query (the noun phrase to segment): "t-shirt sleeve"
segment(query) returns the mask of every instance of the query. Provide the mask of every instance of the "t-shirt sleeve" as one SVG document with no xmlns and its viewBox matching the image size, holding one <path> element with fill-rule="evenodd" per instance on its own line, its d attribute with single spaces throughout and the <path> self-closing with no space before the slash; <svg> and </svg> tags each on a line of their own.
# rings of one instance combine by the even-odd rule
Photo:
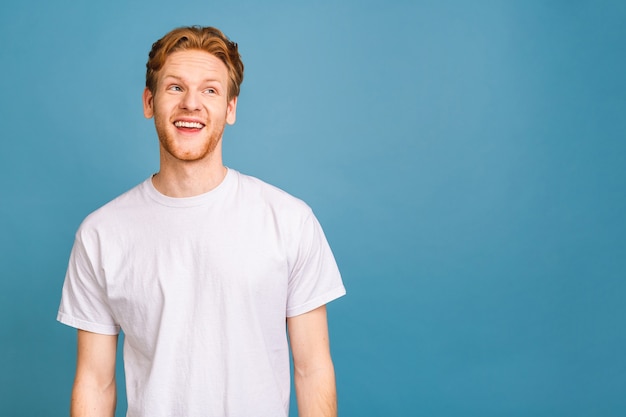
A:
<svg viewBox="0 0 626 417">
<path fill-rule="evenodd" d="M 293 317 L 307 312 L 326 304 L 331 301 L 342 296 L 346 293 L 339 270 L 332 252 L 320 224 L 311 212 L 305 219 L 297 236 L 297 241 L 293 243 L 295 250 L 288 283 L 287 317 Z"/>
<path fill-rule="evenodd" d="M 62 296 L 57 318 L 59 322 L 79 329 L 101 334 L 114 335 L 119 333 L 120 327 L 113 317 L 107 303 L 106 290 L 103 280 L 98 278 L 98 267 L 93 265 L 97 262 L 94 255 L 87 248 L 79 230 L 76 237 L 71 253 L 62 292 Z"/>
</svg>

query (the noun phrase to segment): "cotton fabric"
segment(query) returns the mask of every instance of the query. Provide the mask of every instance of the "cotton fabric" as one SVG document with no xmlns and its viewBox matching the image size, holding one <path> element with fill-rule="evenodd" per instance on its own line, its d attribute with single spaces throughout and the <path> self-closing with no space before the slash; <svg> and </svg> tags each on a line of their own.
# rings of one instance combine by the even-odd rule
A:
<svg viewBox="0 0 626 417">
<path fill-rule="evenodd" d="M 286 318 L 306 313 L 346 293 L 335 260 L 319 223 L 311 210 L 304 202 L 260 180 L 229 169 L 223 182 L 210 192 L 190 198 L 173 198 L 160 194 L 152 184 L 151 178 L 89 215 L 77 231 L 63 288 L 58 320 L 67 325 L 92 332 L 111 335 L 124 331 L 124 357 L 129 417 L 288 416 L 290 378 L 288 345 L 285 326 Z"/>
</svg>

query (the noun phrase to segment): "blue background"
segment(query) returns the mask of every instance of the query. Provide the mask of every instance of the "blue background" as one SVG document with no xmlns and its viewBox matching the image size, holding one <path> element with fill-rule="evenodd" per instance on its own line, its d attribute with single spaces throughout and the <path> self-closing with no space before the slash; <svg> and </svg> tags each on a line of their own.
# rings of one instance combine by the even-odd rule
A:
<svg viewBox="0 0 626 417">
<path fill-rule="evenodd" d="M 152 121 L 143 119 L 141 104 L 145 63 L 152 42 L 177 25 L 217 25 L 239 44 L 246 68 L 236 125 L 225 130 L 225 163 L 276 185 L 309 202 L 324 227 L 343 274 L 349 295 L 329 305 L 332 347 L 338 377 L 339 411 L 342 416 L 626 416 L 626 283 L 626 3 L 621 1 L 294 1 L 183 2 L 147 0 L 95 2 L 24 0 L 0 5 L 1 144 L 0 149 L 0 416 L 67 416 L 75 359 L 75 331 L 54 321 L 75 228 L 88 213 L 158 170 L 158 149 Z M 120 395 L 117 416 L 124 416 L 125 398 Z"/>
</svg>

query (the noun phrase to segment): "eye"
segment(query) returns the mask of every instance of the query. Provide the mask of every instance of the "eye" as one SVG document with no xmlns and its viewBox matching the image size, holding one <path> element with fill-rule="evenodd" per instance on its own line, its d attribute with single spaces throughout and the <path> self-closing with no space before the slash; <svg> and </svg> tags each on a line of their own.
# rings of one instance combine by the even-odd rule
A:
<svg viewBox="0 0 626 417">
<path fill-rule="evenodd" d="M 168 87 L 169 92 L 170 91 L 174 91 L 178 92 L 182 91 L 182 88 L 180 86 L 176 85 L 172 85 Z"/>
<path fill-rule="evenodd" d="M 217 94 L 217 90 L 213 88 L 208 88 L 204 90 L 205 95 L 206 94 L 208 94 L 212 95 Z"/>
</svg>

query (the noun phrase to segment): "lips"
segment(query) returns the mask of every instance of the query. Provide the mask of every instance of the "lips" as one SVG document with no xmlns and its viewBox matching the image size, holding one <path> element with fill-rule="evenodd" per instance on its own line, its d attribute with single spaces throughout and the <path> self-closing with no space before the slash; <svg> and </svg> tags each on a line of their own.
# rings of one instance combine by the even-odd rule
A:
<svg viewBox="0 0 626 417">
<path fill-rule="evenodd" d="M 179 120 L 174 122 L 174 124 L 177 128 L 192 129 L 201 129 L 205 126 L 202 123 L 193 121 L 185 121 Z"/>
</svg>

